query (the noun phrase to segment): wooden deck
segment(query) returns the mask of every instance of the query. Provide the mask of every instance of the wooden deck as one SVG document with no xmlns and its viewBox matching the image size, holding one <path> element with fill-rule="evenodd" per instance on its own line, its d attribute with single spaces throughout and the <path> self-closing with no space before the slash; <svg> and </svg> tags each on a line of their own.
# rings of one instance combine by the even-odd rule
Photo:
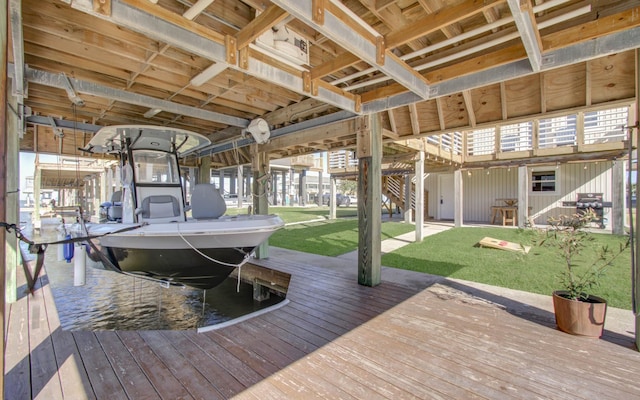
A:
<svg viewBox="0 0 640 400">
<path fill-rule="evenodd" d="M 488 398 L 619 399 L 640 398 L 640 354 L 632 349 L 632 339 L 607 332 L 601 341 L 575 337 L 557 331 L 551 318 L 530 318 L 510 312 L 509 308 L 438 285 L 418 291 L 397 284 L 385 283 L 373 288 L 359 286 L 352 275 L 273 258 L 258 263 L 292 274 L 288 304 L 274 311 L 220 330 L 203 333 L 191 331 L 134 331 L 70 332 L 61 330 L 51 292 L 45 275 L 33 297 L 24 295 L 7 310 L 7 335 L 5 393 L 6 399 L 209 399 L 234 397 L 251 399 L 314 398 Z"/>
</svg>

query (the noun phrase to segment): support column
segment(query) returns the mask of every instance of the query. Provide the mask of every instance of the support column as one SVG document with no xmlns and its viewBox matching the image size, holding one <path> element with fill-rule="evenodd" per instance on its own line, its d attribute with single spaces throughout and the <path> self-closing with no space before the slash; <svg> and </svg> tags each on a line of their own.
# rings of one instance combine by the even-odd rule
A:
<svg viewBox="0 0 640 400">
<path fill-rule="evenodd" d="M 299 174 L 299 205 L 301 206 L 305 206 L 306 204 L 307 187 L 306 186 L 306 170 L 303 169 Z"/>
<path fill-rule="evenodd" d="M 197 183 L 211 184 L 211 158 L 208 156 L 206 156 L 202 158 L 201 157 L 200 162 L 199 175 L 197 181 Z"/>
<path fill-rule="evenodd" d="M 35 165 L 33 185 L 34 205 L 32 219 L 34 230 L 40 230 L 41 226 L 40 212 L 41 202 L 40 195 L 41 197 L 41 169 L 39 165 L 39 157 L 36 152 L 35 161 Z"/>
<path fill-rule="evenodd" d="M 336 195 L 336 181 L 335 177 L 331 176 L 330 181 L 329 205 L 329 219 L 333 220 L 336 219 L 336 201 L 335 203 Z"/>
<path fill-rule="evenodd" d="M 237 170 L 232 169 L 231 171 L 230 169 L 230 182 L 229 193 L 232 194 L 237 194 L 237 188 L 236 190 L 237 185 L 236 184 L 237 174 Z"/>
<path fill-rule="evenodd" d="M 252 202 L 253 202 L 252 196 L 256 194 L 254 192 L 253 194 L 252 185 L 252 175 L 249 170 L 244 176 L 244 183 L 245 187 L 244 192 L 246 197 L 249 197 L 251 203 Z"/>
<path fill-rule="evenodd" d="M 382 149 L 382 128 L 379 114 L 362 117 L 356 120 L 357 138 L 357 156 L 359 160 L 358 175 L 358 218 L 359 236 L 358 259 L 358 283 L 367 286 L 377 286 L 381 281 L 381 171 Z M 331 198 L 335 204 L 335 197 Z"/>
<path fill-rule="evenodd" d="M 224 194 L 225 185 L 224 181 L 225 173 L 223 169 L 220 169 L 219 172 L 219 188 L 218 188 L 221 194 Z"/>
<path fill-rule="evenodd" d="M 12 110 L 20 110 L 17 97 L 10 95 L 9 89 L 6 91 L 7 103 L 11 104 L 10 111 L 6 115 L 6 152 L 6 164 L 0 170 L 5 171 L 6 186 L 2 187 L 6 192 L 5 213 L 4 221 L 19 224 L 19 203 L 20 193 L 18 190 L 20 186 L 19 177 L 19 133 L 18 126 L 19 122 L 18 115 Z M 17 298 L 16 277 L 16 270 L 18 265 L 20 265 L 20 257 L 19 243 L 17 237 L 12 233 L 6 237 L 6 241 L 0 242 L 4 246 L 5 252 L 5 298 L 7 303 L 11 303 L 15 302 Z"/>
<path fill-rule="evenodd" d="M 287 172 L 286 171 L 282 171 L 281 173 L 282 181 L 281 189 L 282 193 L 282 206 L 285 206 L 287 203 L 288 196 L 286 180 L 287 176 Z"/>
<path fill-rule="evenodd" d="M 274 206 L 279 204 L 278 203 L 278 189 L 277 191 L 278 185 L 278 175 L 277 171 L 274 171 L 270 173 L 271 186 L 270 184 L 271 189 L 272 203 Z"/>
<path fill-rule="evenodd" d="M 423 229 L 424 231 L 424 166 L 425 158 L 424 151 L 419 151 L 418 158 L 415 163 L 415 174 L 416 178 L 415 189 L 415 231 L 416 235 L 415 238 L 416 242 L 422 241 L 424 234 Z"/>
<path fill-rule="evenodd" d="M 268 215 L 268 201 L 267 184 L 270 178 L 268 170 L 269 165 L 267 153 L 258 151 L 258 144 L 251 144 L 253 182 L 253 204 L 254 214 L 264 215 Z M 263 259 L 268 257 L 268 240 L 260 245 L 256 250 L 256 258 Z"/>
<path fill-rule="evenodd" d="M 464 204 L 462 171 L 459 169 L 454 171 L 454 197 L 455 201 L 454 212 L 454 227 L 462 227 L 464 219 L 463 212 L 463 206 Z"/>
<path fill-rule="evenodd" d="M 295 172 L 292 168 L 289 171 L 289 176 L 290 176 L 288 189 L 287 194 L 289 196 L 292 196 L 294 192 L 293 190 L 294 186 Z M 289 199 L 289 205 L 292 206 L 294 205 L 294 199 L 291 197 Z"/>
<path fill-rule="evenodd" d="M 518 227 L 524 228 L 528 220 L 528 200 L 529 180 L 528 169 L 526 165 L 518 167 L 518 214 L 517 218 L 518 222 Z"/>
<path fill-rule="evenodd" d="M 237 189 L 237 205 L 238 209 L 242 208 L 245 195 L 244 184 L 244 174 L 243 167 L 244 166 L 240 165 L 237 168 L 237 178 L 238 184 Z"/>
<path fill-rule="evenodd" d="M 319 171 L 318 172 L 318 188 L 317 195 L 320 200 L 319 201 L 320 205 L 321 204 L 323 192 L 323 174 L 321 170 Z"/>
<path fill-rule="evenodd" d="M 626 192 L 625 165 L 623 161 L 614 160 L 611 172 L 612 190 L 612 200 L 611 219 L 610 221 L 613 234 L 621 235 L 625 234 L 624 229 L 625 200 Z"/>
<path fill-rule="evenodd" d="M 7 0 L 0 0 L 0 9 L 4 11 L 0 15 L 0 130 L 0 170 L 4 172 L 7 166 L 6 162 L 7 150 L 7 120 L 6 116 L 7 104 L 7 42 L 8 44 L 7 33 L 9 8 Z M 0 326 L 2 334 L 0 336 L 0 348 L 3 356 L 0 362 L 0 393 L 4 393 L 5 357 L 5 334 L 5 296 L 6 288 L 4 284 L 0 284 L 0 289 Z M 0 175 L 0 215 L 4 216 L 6 212 L 6 178 L 4 173 Z M 5 283 L 5 258 L 0 256 L 0 282 Z M 0 229 L 0 242 L 3 247 L 6 240 L 6 229 Z M 35 199 L 39 202 L 39 198 Z"/>
<path fill-rule="evenodd" d="M 411 174 L 406 174 L 404 178 L 404 213 L 403 215 L 405 223 L 412 223 L 412 217 L 411 194 Z"/>
</svg>

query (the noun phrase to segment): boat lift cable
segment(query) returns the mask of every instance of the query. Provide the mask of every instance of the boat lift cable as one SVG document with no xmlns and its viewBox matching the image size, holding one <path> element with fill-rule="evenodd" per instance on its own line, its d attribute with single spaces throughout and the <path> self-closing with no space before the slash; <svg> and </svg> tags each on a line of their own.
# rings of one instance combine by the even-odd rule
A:
<svg viewBox="0 0 640 400">
<path fill-rule="evenodd" d="M 185 238 L 180 230 L 180 223 L 177 223 L 177 230 L 178 234 L 183 241 L 191 248 L 197 253 L 203 257 L 208 260 L 225 266 L 232 267 L 237 267 L 238 271 L 237 292 L 241 291 L 240 290 L 241 274 L 241 269 L 244 264 L 246 264 L 254 253 L 255 252 L 246 253 L 242 261 L 238 264 L 228 263 L 223 261 L 217 260 L 205 254 L 192 245 L 189 241 Z"/>
</svg>

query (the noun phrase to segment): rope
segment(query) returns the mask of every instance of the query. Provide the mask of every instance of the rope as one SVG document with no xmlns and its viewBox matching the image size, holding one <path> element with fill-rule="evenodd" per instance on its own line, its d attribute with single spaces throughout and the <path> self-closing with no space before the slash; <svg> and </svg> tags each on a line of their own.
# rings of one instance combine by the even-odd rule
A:
<svg viewBox="0 0 640 400">
<path fill-rule="evenodd" d="M 208 260 L 222 265 L 231 267 L 238 268 L 237 291 L 239 293 L 240 289 L 241 269 L 244 264 L 248 262 L 253 253 L 246 253 L 243 259 L 240 263 L 236 264 L 229 263 L 215 259 L 205 254 L 192 245 L 189 241 L 185 238 L 180 230 L 180 223 L 177 223 L 177 230 L 178 234 L 183 241 L 192 249 L 197 253 L 203 257 Z"/>
</svg>

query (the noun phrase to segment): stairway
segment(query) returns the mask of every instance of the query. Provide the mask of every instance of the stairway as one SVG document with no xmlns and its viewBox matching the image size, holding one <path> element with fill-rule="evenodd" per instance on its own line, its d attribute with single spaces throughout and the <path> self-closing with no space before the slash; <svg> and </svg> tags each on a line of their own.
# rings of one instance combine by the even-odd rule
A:
<svg viewBox="0 0 640 400">
<path fill-rule="evenodd" d="M 404 196 L 404 178 L 397 176 L 382 176 L 382 193 L 390 200 L 390 204 L 382 204 L 386 207 L 390 214 L 392 214 L 392 203 L 394 203 L 404 210 L 405 205 Z M 410 205 L 411 209 L 415 210 L 415 177 L 413 177 L 411 183 L 411 194 Z M 428 191 L 425 189 L 424 196 L 424 215 L 427 216 L 428 204 Z M 426 178 L 426 174 L 423 178 Z"/>
</svg>

